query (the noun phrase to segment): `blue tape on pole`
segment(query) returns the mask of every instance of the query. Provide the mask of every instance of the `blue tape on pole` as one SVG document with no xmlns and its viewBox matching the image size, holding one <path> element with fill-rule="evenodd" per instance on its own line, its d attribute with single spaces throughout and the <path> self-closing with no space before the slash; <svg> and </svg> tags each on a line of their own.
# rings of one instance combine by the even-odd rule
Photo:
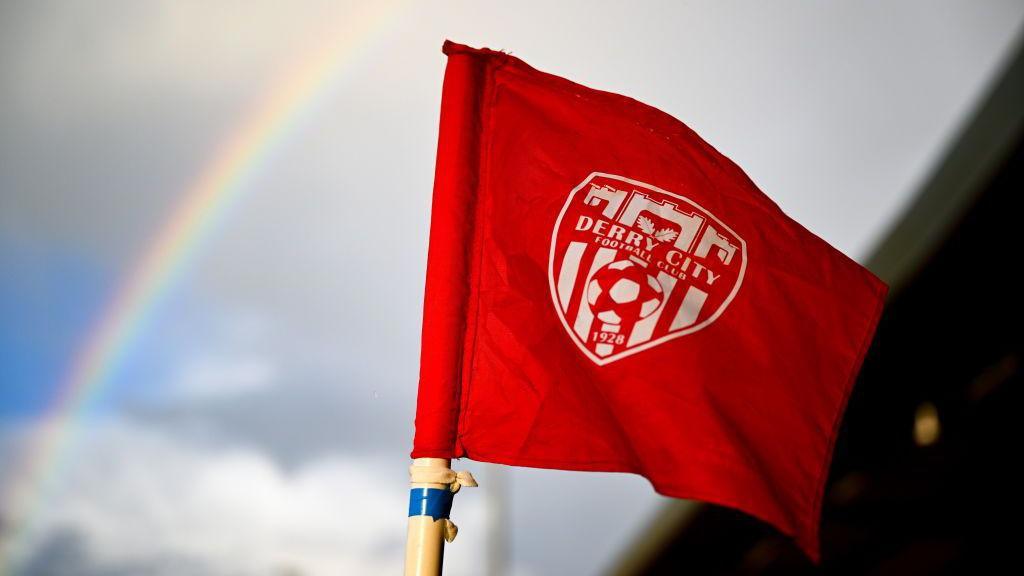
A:
<svg viewBox="0 0 1024 576">
<path fill-rule="evenodd" d="M 435 521 L 442 518 L 449 518 L 454 495 L 450 490 L 433 488 L 412 488 L 410 492 L 409 509 L 409 516 L 431 516 Z"/>
</svg>

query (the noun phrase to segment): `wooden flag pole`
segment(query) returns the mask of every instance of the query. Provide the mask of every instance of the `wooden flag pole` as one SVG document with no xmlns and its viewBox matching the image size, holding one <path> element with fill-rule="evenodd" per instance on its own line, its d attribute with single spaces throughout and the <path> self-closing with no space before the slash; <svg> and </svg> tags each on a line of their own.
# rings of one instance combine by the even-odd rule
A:
<svg viewBox="0 0 1024 576">
<path fill-rule="evenodd" d="M 444 545 L 444 522 L 428 515 L 422 514 L 413 515 L 415 503 L 420 496 L 417 489 L 435 489 L 448 490 L 448 485 L 440 483 L 424 483 L 410 482 L 410 513 L 408 524 L 405 569 L 405 576 L 440 576 L 442 572 Z M 450 460 L 437 458 L 419 458 L 413 460 L 413 468 L 420 467 L 431 469 L 449 470 Z"/>
<path fill-rule="evenodd" d="M 410 468 L 410 501 L 405 566 L 405 576 L 441 576 L 442 570 L 445 541 L 451 542 L 457 533 L 457 527 L 450 521 L 449 516 L 453 498 L 462 486 L 474 487 L 477 483 L 468 472 L 455 472 L 450 469 L 450 460 L 438 458 L 416 458 Z"/>
</svg>

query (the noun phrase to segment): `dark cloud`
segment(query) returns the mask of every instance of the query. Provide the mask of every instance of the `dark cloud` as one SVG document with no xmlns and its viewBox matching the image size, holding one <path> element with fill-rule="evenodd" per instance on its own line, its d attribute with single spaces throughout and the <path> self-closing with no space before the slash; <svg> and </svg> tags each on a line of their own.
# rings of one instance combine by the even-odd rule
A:
<svg viewBox="0 0 1024 576">
<path fill-rule="evenodd" d="M 397 470 L 402 469 L 411 448 L 412 435 L 413 405 L 407 395 L 399 397 L 375 394 L 373 384 L 368 382 L 353 383 L 340 378 L 338 381 L 318 384 L 283 382 L 258 392 L 209 400 L 137 407 L 133 412 L 138 421 L 179 434 L 222 444 L 237 444 L 242 442 L 259 447 L 284 466 L 291 467 L 332 454 L 369 457 L 392 456 Z"/>
</svg>

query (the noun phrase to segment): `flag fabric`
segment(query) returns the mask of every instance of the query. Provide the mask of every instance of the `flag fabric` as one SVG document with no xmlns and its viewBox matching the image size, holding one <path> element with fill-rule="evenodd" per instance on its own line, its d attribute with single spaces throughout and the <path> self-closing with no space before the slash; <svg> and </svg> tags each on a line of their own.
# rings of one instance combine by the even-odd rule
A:
<svg viewBox="0 0 1024 576">
<path fill-rule="evenodd" d="M 512 465 L 571 470 L 630 472 L 645 476 L 660 494 L 734 507 L 770 523 L 791 536 L 814 561 L 819 559 L 818 527 L 822 496 L 841 416 L 879 318 L 887 288 L 875 276 L 784 214 L 738 167 L 677 119 L 633 99 L 589 88 L 537 70 L 509 54 L 446 42 L 447 67 L 444 79 L 426 282 L 419 391 L 413 457 L 460 458 Z"/>
</svg>

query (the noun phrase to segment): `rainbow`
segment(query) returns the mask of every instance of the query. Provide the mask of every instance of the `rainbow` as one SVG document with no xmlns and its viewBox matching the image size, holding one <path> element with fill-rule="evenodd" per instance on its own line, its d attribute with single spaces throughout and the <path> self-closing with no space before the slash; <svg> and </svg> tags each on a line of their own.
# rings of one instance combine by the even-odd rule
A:
<svg viewBox="0 0 1024 576">
<path fill-rule="evenodd" d="M 76 353 L 51 402 L 47 405 L 0 502 L 4 522 L 0 529 L 0 576 L 13 574 L 22 543 L 44 503 L 47 488 L 59 474 L 66 456 L 71 452 L 82 415 L 93 398 L 100 394 L 132 343 L 145 327 L 155 308 L 180 277 L 214 229 L 247 188 L 258 169 L 268 161 L 276 149 L 311 110 L 374 39 L 382 34 L 399 10 L 394 6 L 373 9 L 346 23 L 346 33 L 331 34 L 329 42 L 304 55 L 269 84 L 270 88 L 243 118 L 239 127 L 221 145 L 190 186 L 182 192 L 181 198 L 130 272 L 123 279 Z"/>
</svg>

